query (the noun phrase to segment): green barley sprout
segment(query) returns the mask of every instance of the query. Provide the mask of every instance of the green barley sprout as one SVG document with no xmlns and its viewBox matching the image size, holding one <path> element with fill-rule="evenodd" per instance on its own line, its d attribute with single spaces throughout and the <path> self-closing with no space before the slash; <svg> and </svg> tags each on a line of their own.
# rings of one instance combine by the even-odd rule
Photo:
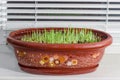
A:
<svg viewBox="0 0 120 80">
<path fill-rule="evenodd" d="M 48 31 L 45 29 L 41 31 L 37 30 L 38 31 L 32 31 L 32 32 L 31 34 L 27 34 L 22 37 L 21 38 L 22 41 L 30 42 L 45 43 L 53 43 L 51 44 L 56 43 L 60 43 L 58 44 L 62 43 L 66 44 L 79 43 L 90 43 L 97 42 L 101 41 L 101 37 L 97 36 L 97 34 L 95 34 L 91 31 L 93 30 L 85 29 L 78 30 L 73 28 L 72 28 L 67 28 L 69 29 L 59 30 L 58 31 L 53 29 Z"/>
</svg>

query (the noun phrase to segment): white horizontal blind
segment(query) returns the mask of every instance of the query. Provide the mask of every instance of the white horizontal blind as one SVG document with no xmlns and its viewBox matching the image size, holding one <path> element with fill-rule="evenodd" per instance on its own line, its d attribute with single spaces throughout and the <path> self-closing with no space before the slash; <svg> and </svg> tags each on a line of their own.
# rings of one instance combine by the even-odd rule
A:
<svg viewBox="0 0 120 80">
<path fill-rule="evenodd" d="M 57 27 L 66 27 L 70 26 L 81 27 L 88 27 L 95 28 L 103 30 L 106 30 L 106 26 L 105 28 L 106 22 L 106 15 L 107 1 L 105 0 L 97 0 L 99 1 L 93 0 L 8 0 L 7 4 L 8 10 L 7 8 L 8 14 L 8 23 L 6 29 L 9 30 L 27 27 Z"/>
<path fill-rule="evenodd" d="M 114 43 L 114 44 L 119 45 L 120 45 L 120 0 L 109 0 L 109 6 L 108 4 L 109 8 L 108 15 L 108 19 L 107 32 L 108 32 L 113 36 L 114 40 L 113 39 Z"/>
<path fill-rule="evenodd" d="M 7 0 L 7 20 L 8 18 L 7 26 L 3 29 L 8 30 L 12 30 L 20 28 L 30 27 L 34 27 L 35 25 L 35 20 L 32 19 L 35 19 L 35 0 Z M 34 9 L 29 9 L 32 8 Z"/>
</svg>

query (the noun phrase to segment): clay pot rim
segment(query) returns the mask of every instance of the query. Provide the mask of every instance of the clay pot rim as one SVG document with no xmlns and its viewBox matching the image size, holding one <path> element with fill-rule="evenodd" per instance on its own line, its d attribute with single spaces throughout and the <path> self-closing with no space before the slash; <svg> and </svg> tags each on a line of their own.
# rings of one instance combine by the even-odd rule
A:
<svg viewBox="0 0 120 80">
<path fill-rule="evenodd" d="M 108 34 L 108 33 L 101 31 L 93 29 L 91 29 L 91 30 L 102 33 L 103 34 L 107 36 L 107 38 L 106 39 L 99 42 L 90 43 L 78 44 L 77 43 L 71 44 L 59 44 L 55 43 L 55 44 L 46 43 L 42 43 L 28 42 L 23 41 L 15 39 L 13 36 L 15 36 L 16 32 L 18 34 L 19 33 L 20 35 L 21 32 L 31 30 L 43 29 L 45 28 L 24 28 L 26 29 L 22 29 L 11 32 L 7 38 L 8 43 L 9 43 L 16 47 L 20 47 L 27 48 L 35 49 L 50 50 L 77 50 L 90 49 L 94 49 L 99 48 L 106 47 L 112 43 L 112 39 L 111 35 Z M 52 28 L 53 29 L 65 29 L 63 28 Z M 51 29 L 51 28 L 52 27 L 48 28 L 45 29 Z M 74 28 L 77 29 L 82 29 L 80 28 Z M 87 29 L 89 29 L 88 27 Z"/>
</svg>

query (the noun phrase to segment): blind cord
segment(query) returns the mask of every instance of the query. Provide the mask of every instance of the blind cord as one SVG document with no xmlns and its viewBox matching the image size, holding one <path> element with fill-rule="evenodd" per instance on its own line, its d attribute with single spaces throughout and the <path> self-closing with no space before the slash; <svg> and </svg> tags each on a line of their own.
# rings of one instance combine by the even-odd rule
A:
<svg viewBox="0 0 120 80">
<path fill-rule="evenodd" d="M 34 27 L 37 27 L 37 6 L 38 2 L 35 0 L 35 22 Z"/>
<path fill-rule="evenodd" d="M 106 16 L 106 23 L 105 28 L 107 29 L 108 24 L 108 20 L 109 16 L 108 18 L 109 14 L 108 16 L 109 12 L 109 0 L 107 0 L 107 5 Z"/>
</svg>

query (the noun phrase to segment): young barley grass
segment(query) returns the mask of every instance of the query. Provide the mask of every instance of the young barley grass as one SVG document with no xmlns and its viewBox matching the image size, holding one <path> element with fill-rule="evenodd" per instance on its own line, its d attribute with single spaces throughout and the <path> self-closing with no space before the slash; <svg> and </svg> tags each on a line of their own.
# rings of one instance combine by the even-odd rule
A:
<svg viewBox="0 0 120 80">
<path fill-rule="evenodd" d="M 92 32 L 92 30 L 85 29 L 81 29 L 80 31 L 76 29 L 70 28 L 69 27 L 67 31 L 66 29 L 62 30 L 56 31 L 52 29 L 53 30 L 47 31 L 45 28 L 42 32 L 41 34 L 41 32 L 37 30 L 38 31 L 32 31 L 31 35 L 28 34 L 23 36 L 21 39 L 23 41 L 30 42 L 45 43 L 53 43 L 51 44 L 56 43 L 62 43 L 66 44 L 77 43 L 92 43 L 101 41 L 101 38 Z"/>
</svg>

